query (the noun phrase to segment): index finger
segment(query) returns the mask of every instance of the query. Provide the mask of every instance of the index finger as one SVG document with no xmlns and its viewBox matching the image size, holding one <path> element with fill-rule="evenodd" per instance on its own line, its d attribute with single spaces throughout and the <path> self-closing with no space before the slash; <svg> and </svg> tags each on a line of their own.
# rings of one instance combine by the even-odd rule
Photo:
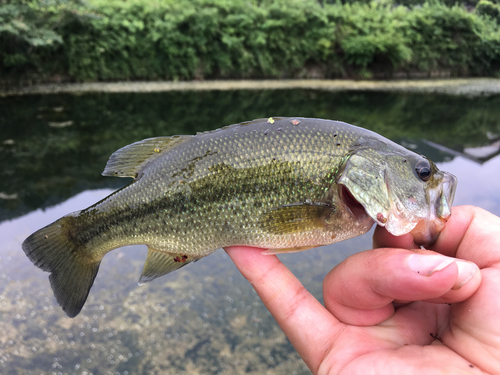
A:
<svg viewBox="0 0 500 375">
<path fill-rule="evenodd" d="M 471 206 L 460 206 L 452 208 L 452 214 L 443 231 L 434 245 L 428 249 L 450 256 L 471 261 L 475 263 L 481 268 L 485 268 L 491 266 L 492 264 L 500 262 L 500 218 L 480 208 Z"/>
<path fill-rule="evenodd" d="M 313 372 L 317 369 L 329 348 L 329 344 L 334 337 L 343 330 L 344 325 L 334 318 L 317 299 L 309 293 L 288 268 L 274 255 L 261 255 L 263 249 L 238 246 L 225 248 L 226 251 L 243 275 L 253 286 L 268 309 L 305 362 Z"/>
</svg>

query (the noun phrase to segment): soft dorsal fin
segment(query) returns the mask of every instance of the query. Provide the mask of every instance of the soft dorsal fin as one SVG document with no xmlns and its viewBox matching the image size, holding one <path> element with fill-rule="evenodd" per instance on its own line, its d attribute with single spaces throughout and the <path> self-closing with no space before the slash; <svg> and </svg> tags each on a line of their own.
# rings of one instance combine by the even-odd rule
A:
<svg viewBox="0 0 500 375">
<path fill-rule="evenodd" d="M 171 137 L 159 137 L 146 139 L 126 146 L 114 152 L 110 157 L 102 174 L 104 176 L 127 177 L 137 177 L 142 169 L 149 163 L 164 153 L 169 151 L 179 144 L 193 136 L 173 136 Z"/>
<path fill-rule="evenodd" d="M 141 285 L 174 271 L 200 258 L 195 257 L 177 253 L 170 253 L 150 248 L 148 248 L 148 253 L 141 276 L 138 282 Z"/>
</svg>

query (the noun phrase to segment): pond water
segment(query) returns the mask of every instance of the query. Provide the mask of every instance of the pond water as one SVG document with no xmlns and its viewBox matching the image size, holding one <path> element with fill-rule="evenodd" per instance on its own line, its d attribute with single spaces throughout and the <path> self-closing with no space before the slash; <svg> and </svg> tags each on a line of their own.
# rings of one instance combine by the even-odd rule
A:
<svg viewBox="0 0 500 375">
<path fill-rule="evenodd" d="M 79 316 L 69 319 L 55 301 L 46 273 L 33 266 L 21 250 L 21 243 L 29 234 L 68 213 L 87 207 L 128 182 L 100 175 L 110 154 L 122 146 L 148 137 L 195 133 L 251 119 L 273 116 L 319 117 L 344 121 L 371 129 L 433 159 L 440 168 L 456 175 L 460 179 L 454 204 L 474 204 L 500 216 L 500 95 L 469 97 L 445 95 L 366 92 L 329 92 L 309 90 L 269 90 L 265 91 L 222 91 L 127 94 L 33 95 L 0 98 L 0 170 L 4 171 L 0 185 L 0 373 L 79 374 L 308 374 L 309 371 L 252 289 L 222 250 L 191 266 L 140 287 L 137 283 L 146 255 L 146 246 L 132 246 L 115 250 L 105 257 L 87 302 Z M 327 272 L 348 255 L 371 248 L 371 236 L 368 234 L 342 243 L 280 257 L 318 299 L 322 299 L 321 283 Z"/>
</svg>

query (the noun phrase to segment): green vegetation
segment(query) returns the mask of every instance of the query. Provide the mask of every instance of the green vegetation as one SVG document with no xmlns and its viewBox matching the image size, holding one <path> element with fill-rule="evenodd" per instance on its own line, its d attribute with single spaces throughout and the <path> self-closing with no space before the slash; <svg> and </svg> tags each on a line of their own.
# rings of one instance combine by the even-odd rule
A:
<svg viewBox="0 0 500 375">
<path fill-rule="evenodd" d="M 346 77 L 364 78 L 412 75 L 497 75 L 500 71 L 500 36 L 498 4 L 485 0 L 481 0 L 473 11 L 474 1 L 456 5 L 452 0 L 441 3 L 437 0 L 423 3 L 418 0 L 406 0 L 401 3 L 393 0 L 323 3 L 313 0 L 126 0 L 16 0 L 0 0 L 0 78 L 2 82 L 58 80 L 92 81 L 97 80 L 175 80 L 253 78 L 323 78 Z"/>
<path fill-rule="evenodd" d="M 476 12 L 481 15 L 488 16 L 496 20 L 497 22 L 500 21 L 500 5 L 497 1 L 481 0 L 480 0 L 476 8 Z"/>
</svg>

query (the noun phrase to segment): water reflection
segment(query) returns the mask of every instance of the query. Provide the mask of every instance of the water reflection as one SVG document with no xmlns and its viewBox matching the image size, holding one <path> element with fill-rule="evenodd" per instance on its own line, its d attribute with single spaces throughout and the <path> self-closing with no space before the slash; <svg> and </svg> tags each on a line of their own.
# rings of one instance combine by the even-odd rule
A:
<svg viewBox="0 0 500 375">
<path fill-rule="evenodd" d="M 500 134 L 500 97 L 468 98 L 442 96 L 369 93 L 330 93 L 294 90 L 275 92 L 134 94 L 62 95 L 0 99 L 0 166 L 6 175 L 0 182 L 0 279 L 0 373 L 81 374 L 196 373 L 305 374 L 309 372 L 250 286 L 240 275 L 223 251 L 219 251 L 195 264 L 140 287 L 137 283 L 146 255 L 146 246 L 132 246 L 113 251 L 105 257 L 87 303 L 79 317 L 68 319 L 54 299 L 46 273 L 34 267 L 24 255 L 20 245 L 26 236 L 63 215 L 89 206 L 124 184 L 123 180 L 100 176 L 108 156 L 119 147 L 137 140 L 158 135 L 189 134 L 244 120 L 277 114 L 321 117 L 340 119 L 369 127 L 439 162 L 439 168 L 455 174 L 459 182 L 454 203 L 478 205 L 500 215 L 500 157 L 493 152 L 480 164 L 466 156 L 468 149 L 486 146 L 495 147 L 493 134 Z M 372 247 L 370 234 L 346 242 L 280 257 L 317 298 L 322 299 L 321 282 L 328 271 L 348 255 Z"/>
<path fill-rule="evenodd" d="M 0 98 L 0 168 L 4 173 L 4 178 L 0 180 L 0 220 L 12 218 L 42 207 L 49 207 L 87 189 L 106 188 L 115 189 L 124 184 L 123 180 L 100 177 L 109 155 L 120 147 L 142 139 L 162 135 L 189 134 L 251 119 L 280 115 L 327 118 L 344 121 L 368 128 L 396 141 L 407 140 L 409 144 L 424 139 L 460 152 L 465 148 L 489 145 L 492 137 L 500 135 L 500 95 L 470 98 L 432 94 L 417 94 L 362 92 L 325 92 L 309 90 L 267 90 L 269 91 L 178 92 L 135 94 L 38 95 Z M 419 149 L 436 162 L 444 161 L 454 155 L 434 147 L 418 144 Z"/>
</svg>

